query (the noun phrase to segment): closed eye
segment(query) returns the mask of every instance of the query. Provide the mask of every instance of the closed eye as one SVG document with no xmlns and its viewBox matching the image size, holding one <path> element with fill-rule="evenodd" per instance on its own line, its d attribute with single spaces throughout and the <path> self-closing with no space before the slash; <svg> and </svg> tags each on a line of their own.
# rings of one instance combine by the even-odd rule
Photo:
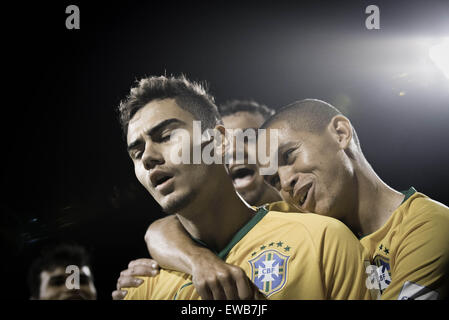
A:
<svg viewBox="0 0 449 320">
<path fill-rule="evenodd" d="M 133 160 L 136 160 L 141 158 L 143 153 L 142 150 L 136 149 L 130 151 L 130 155 Z"/>
<path fill-rule="evenodd" d="M 282 162 L 285 164 L 290 164 L 291 161 L 293 157 L 292 158 L 292 154 L 295 150 L 295 148 L 291 148 L 289 149 L 283 153 Z"/>
<path fill-rule="evenodd" d="M 171 137 L 171 135 L 169 134 L 167 134 L 165 135 L 160 138 L 160 142 L 164 142 L 168 141 Z"/>
<path fill-rule="evenodd" d="M 142 152 L 138 151 L 140 152 L 136 152 L 135 157 L 135 159 L 140 159 L 142 155 Z"/>
<path fill-rule="evenodd" d="M 152 138 L 153 141 L 159 143 L 163 143 L 169 141 L 171 137 L 171 133 L 172 131 L 173 130 L 167 129 L 165 130 L 159 134 L 155 134 Z"/>
</svg>

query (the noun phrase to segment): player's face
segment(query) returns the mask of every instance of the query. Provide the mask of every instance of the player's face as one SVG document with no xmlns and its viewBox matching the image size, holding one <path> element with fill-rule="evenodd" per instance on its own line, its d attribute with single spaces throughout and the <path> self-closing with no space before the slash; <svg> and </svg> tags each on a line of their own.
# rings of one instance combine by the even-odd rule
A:
<svg viewBox="0 0 449 320">
<path fill-rule="evenodd" d="M 336 218 L 343 218 L 354 204 L 355 182 L 351 165 L 342 149 L 340 149 L 333 136 L 326 130 L 321 134 L 291 130 L 286 121 L 279 121 L 269 127 L 278 129 L 279 144 L 278 153 L 278 172 L 279 184 L 267 177 L 267 181 L 281 190 L 282 198 L 302 212 L 311 212 Z"/>
<path fill-rule="evenodd" d="M 40 300 L 96 300 L 96 291 L 89 267 L 85 266 L 80 269 L 79 280 L 79 289 L 71 287 L 76 283 L 67 277 L 71 276 L 75 276 L 75 274 L 65 272 L 65 268 L 61 267 L 58 267 L 51 271 L 45 270 L 40 273 L 41 282 L 39 296 Z M 69 284 L 70 285 L 65 284 L 68 279 Z"/>
<path fill-rule="evenodd" d="M 177 129 L 185 129 L 191 137 L 189 141 L 184 141 L 192 154 L 192 138 L 194 118 L 192 114 L 178 106 L 174 99 L 165 99 L 152 101 L 142 108 L 134 115 L 129 123 L 127 136 L 128 152 L 134 164 L 135 173 L 137 178 L 159 204 L 166 213 L 176 213 L 190 203 L 203 187 L 207 187 L 207 175 L 211 176 L 210 166 L 202 164 L 197 165 L 189 164 L 176 164 L 171 161 L 171 155 L 180 150 L 181 139 L 171 139 L 171 133 Z"/>
<path fill-rule="evenodd" d="M 245 147 L 244 152 L 245 164 L 239 164 L 231 163 L 229 166 L 229 171 L 236 191 L 251 205 L 256 205 L 261 199 L 265 193 L 268 187 L 264 181 L 263 176 L 259 175 L 259 170 L 257 164 L 248 164 L 248 158 L 249 152 L 253 152 L 256 148 L 248 148 L 248 144 L 245 138 Z M 226 129 L 240 129 L 244 130 L 250 128 L 256 130 L 263 124 L 264 118 L 258 113 L 245 112 L 244 111 L 226 116 L 221 118 Z"/>
</svg>

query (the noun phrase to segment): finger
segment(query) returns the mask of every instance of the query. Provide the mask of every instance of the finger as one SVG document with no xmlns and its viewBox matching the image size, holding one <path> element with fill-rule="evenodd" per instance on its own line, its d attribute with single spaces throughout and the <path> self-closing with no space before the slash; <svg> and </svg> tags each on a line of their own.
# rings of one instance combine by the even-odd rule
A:
<svg viewBox="0 0 449 320">
<path fill-rule="evenodd" d="M 121 276 L 147 276 L 151 277 L 156 275 L 159 273 L 159 269 L 155 269 L 149 266 L 145 265 L 137 265 L 121 272 Z"/>
<path fill-rule="evenodd" d="M 229 276 L 227 276 L 220 279 L 221 285 L 223 289 L 225 295 L 225 299 L 228 300 L 238 300 L 239 298 L 237 286 L 235 281 Z"/>
<path fill-rule="evenodd" d="M 157 262 L 158 261 L 156 261 L 152 259 L 140 258 L 142 259 L 137 259 L 130 262 L 128 266 L 128 268 L 140 265 L 145 265 L 150 267 L 154 269 L 158 269 L 160 268 Z"/>
<path fill-rule="evenodd" d="M 252 282 L 250 280 L 250 285 L 252 286 L 253 290 L 253 299 L 256 300 L 267 300 L 267 298 L 264 293 L 260 291 L 258 287 Z"/>
<path fill-rule="evenodd" d="M 254 300 L 267 300 L 267 297 L 259 290 L 257 290 L 255 294 Z"/>
<path fill-rule="evenodd" d="M 247 277 L 242 275 L 243 276 L 238 276 L 236 280 L 236 284 L 238 292 L 238 295 L 239 299 L 244 300 L 249 300 L 253 299 L 254 293 L 254 289 L 252 285 L 252 283 Z"/>
<path fill-rule="evenodd" d="M 196 290 L 202 299 L 203 300 L 212 300 L 213 298 L 212 292 L 210 290 L 205 281 L 198 281 L 198 282 L 194 280 L 193 283 L 195 287 Z"/>
<path fill-rule="evenodd" d="M 225 300 L 226 298 L 226 296 L 224 290 L 221 285 L 221 283 L 216 279 L 213 280 L 209 282 L 209 287 L 212 293 L 214 301 L 215 300 Z"/>
<path fill-rule="evenodd" d="M 112 296 L 113 300 L 123 300 L 125 297 L 127 293 L 127 291 L 125 290 L 116 290 L 112 292 Z"/>
<path fill-rule="evenodd" d="M 119 288 L 136 287 L 140 286 L 143 282 L 143 280 L 138 278 L 133 277 L 121 276 L 118 280 L 118 286 Z"/>
</svg>

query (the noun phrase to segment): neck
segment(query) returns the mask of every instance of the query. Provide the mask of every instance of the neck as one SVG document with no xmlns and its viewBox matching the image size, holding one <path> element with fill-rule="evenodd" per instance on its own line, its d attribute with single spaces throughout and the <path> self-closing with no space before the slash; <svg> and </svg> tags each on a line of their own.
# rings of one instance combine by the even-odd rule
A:
<svg viewBox="0 0 449 320">
<path fill-rule="evenodd" d="M 400 205 L 404 198 L 403 194 L 391 188 L 379 178 L 367 161 L 363 158 L 356 170 L 355 177 L 357 181 L 357 196 L 358 202 L 351 220 L 347 223 L 352 227 L 354 232 L 360 236 L 363 236 L 374 232 L 383 226 L 391 215 Z"/>
<path fill-rule="evenodd" d="M 246 206 L 237 195 L 230 179 L 223 169 L 224 176 L 217 177 L 215 187 L 206 189 L 205 195 L 194 201 L 194 205 L 177 214 L 179 220 L 188 233 L 194 238 L 198 239 L 207 244 L 210 249 L 219 252 L 228 244 L 237 231 L 245 225 L 254 215 L 254 211 Z"/>
<path fill-rule="evenodd" d="M 264 192 L 261 198 L 255 205 L 257 206 L 261 206 L 265 204 L 274 202 L 281 201 L 282 199 L 280 196 L 278 191 L 272 187 L 267 184 L 264 187 Z"/>
</svg>

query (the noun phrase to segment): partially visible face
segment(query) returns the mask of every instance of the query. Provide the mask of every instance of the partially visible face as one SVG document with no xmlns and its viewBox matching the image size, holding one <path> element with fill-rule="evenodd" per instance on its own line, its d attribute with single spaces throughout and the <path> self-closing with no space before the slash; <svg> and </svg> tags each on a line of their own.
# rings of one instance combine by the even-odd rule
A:
<svg viewBox="0 0 449 320">
<path fill-rule="evenodd" d="M 41 272 L 40 277 L 41 281 L 40 285 L 39 296 L 40 300 L 96 300 L 96 289 L 94 285 L 91 272 L 88 266 L 84 266 L 80 269 L 79 282 L 79 289 L 73 289 L 66 285 L 66 280 L 71 274 L 65 272 L 65 268 L 61 267 L 58 267 L 51 271 L 45 270 Z"/>
<path fill-rule="evenodd" d="M 278 151 L 278 176 L 266 177 L 268 182 L 279 189 L 284 200 L 295 207 L 301 212 L 310 212 L 341 219 L 354 207 L 355 184 L 352 167 L 350 162 L 345 154 L 344 150 L 340 149 L 333 136 L 326 130 L 321 134 L 315 134 L 308 132 L 296 131 L 291 129 L 286 121 L 277 121 L 271 125 L 269 129 L 278 129 L 279 146 Z"/>
<path fill-rule="evenodd" d="M 269 187 L 265 184 L 263 176 L 259 175 L 259 169 L 257 164 L 248 164 L 249 153 L 254 151 L 257 148 L 248 148 L 248 144 L 245 138 L 245 143 L 244 154 L 245 164 L 236 164 L 231 162 L 229 166 L 229 171 L 236 191 L 251 205 L 257 205 L 264 195 Z M 256 130 L 263 124 L 264 120 L 263 115 L 256 113 L 242 111 L 221 118 L 226 129 L 240 129 L 244 130 L 250 128 Z"/>
<path fill-rule="evenodd" d="M 138 111 L 129 122 L 127 136 L 128 152 L 133 162 L 136 176 L 139 181 L 160 205 L 165 212 L 170 214 L 175 213 L 187 206 L 200 193 L 206 189 L 213 179 L 208 179 L 211 175 L 212 166 L 201 164 L 176 164 L 171 161 L 171 153 L 181 149 L 181 139 L 171 139 L 171 134 L 178 129 L 185 129 L 190 135 L 190 141 L 184 141 L 192 154 L 193 121 L 195 120 L 192 114 L 178 106 L 174 99 L 153 100 Z"/>
</svg>

